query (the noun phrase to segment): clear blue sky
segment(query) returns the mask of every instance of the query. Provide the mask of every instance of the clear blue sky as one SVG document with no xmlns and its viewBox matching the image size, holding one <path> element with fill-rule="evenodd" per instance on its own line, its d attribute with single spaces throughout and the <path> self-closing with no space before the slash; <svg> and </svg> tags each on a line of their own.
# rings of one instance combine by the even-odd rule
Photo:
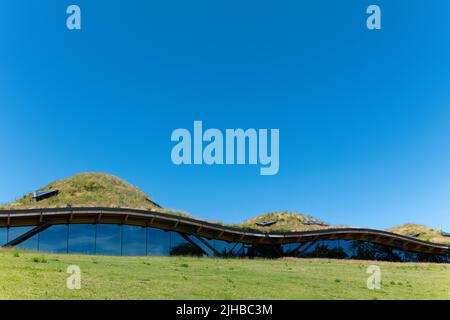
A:
<svg viewBox="0 0 450 320">
<path fill-rule="evenodd" d="M 385 0 L 301 1 L 234 0 L 70 1 L 32 1 L 2 0 L 0 6 L 0 203 L 8 202 L 51 181 L 87 171 L 112 173 L 140 187 L 164 206 L 189 212 L 199 217 L 235 222 L 270 211 L 285 210 L 308 213 L 331 223 L 383 228 L 407 222 L 416 222 L 450 230 L 450 25 L 448 21 L 449 0 Z M 258 167 L 249 166 L 174 166 L 170 158 L 172 130 L 182 127 L 191 128 L 194 120 L 202 120 L 205 127 L 226 128 L 280 128 L 280 172 L 275 176 L 260 176 Z M 82 8 L 82 31 L 69 32 L 65 27 L 66 7 L 74 2 Z M 380 5 L 382 12 L 382 31 L 370 31 L 365 27 L 366 7 L 373 3 Z"/>
</svg>

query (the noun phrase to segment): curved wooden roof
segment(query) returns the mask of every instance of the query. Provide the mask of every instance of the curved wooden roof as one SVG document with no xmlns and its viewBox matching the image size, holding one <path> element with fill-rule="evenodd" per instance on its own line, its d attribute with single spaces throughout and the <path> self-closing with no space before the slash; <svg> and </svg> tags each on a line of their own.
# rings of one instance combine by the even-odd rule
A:
<svg viewBox="0 0 450 320">
<path fill-rule="evenodd" d="M 321 230 L 301 232 L 288 232 L 284 233 L 274 232 L 267 233 L 237 228 L 195 219 L 172 215 L 156 211 L 149 211 L 123 208 L 87 207 L 69 208 L 30 209 L 22 210 L 0 210 L 0 227 L 29 226 L 38 226 L 42 224 L 50 225 L 69 224 L 98 223 L 105 224 L 123 224 L 137 226 L 158 228 L 169 231 L 181 232 L 187 234 L 195 234 L 203 237 L 231 242 L 239 242 L 251 244 L 277 244 L 298 243 L 322 240 L 355 240 L 366 241 L 377 244 L 385 245 L 412 252 L 439 254 L 450 254 L 450 246 L 428 242 L 413 238 L 380 230 L 356 228 L 333 228 Z"/>
</svg>

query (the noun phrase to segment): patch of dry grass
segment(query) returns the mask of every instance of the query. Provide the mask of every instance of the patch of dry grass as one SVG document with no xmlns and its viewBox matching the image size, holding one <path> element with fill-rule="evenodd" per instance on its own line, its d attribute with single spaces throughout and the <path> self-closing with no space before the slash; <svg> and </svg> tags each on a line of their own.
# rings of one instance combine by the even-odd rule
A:
<svg viewBox="0 0 450 320">
<path fill-rule="evenodd" d="M 397 234 L 406 235 L 413 233 L 419 233 L 418 239 L 435 243 L 450 244 L 450 238 L 441 236 L 441 230 L 432 228 L 422 225 L 414 224 L 410 223 L 388 229 L 389 232 L 392 232 Z"/>
<path fill-rule="evenodd" d="M 149 210 L 159 208 L 151 199 L 150 197 L 138 188 L 112 175 L 100 173 L 81 173 L 66 179 L 55 181 L 37 191 L 42 191 L 58 189 L 59 191 L 58 195 L 43 200 L 38 202 L 33 202 L 33 193 L 27 194 L 18 200 L 9 204 L 0 207 L 0 209 L 17 209 L 75 207 L 93 207 L 97 206 L 106 207 L 117 207 Z"/>
<path fill-rule="evenodd" d="M 269 232 L 297 232 L 319 230 L 338 228 L 341 228 L 345 226 L 332 226 L 324 225 L 306 224 L 305 221 L 315 221 L 323 223 L 323 221 L 318 220 L 313 217 L 302 214 L 289 212 L 274 212 L 272 213 L 264 214 L 248 220 L 241 224 L 235 225 L 234 226 L 252 230 L 264 231 Z M 277 222 L 270 226 L 264 227 L 258 226 L 256 223 L 264 221 L 270 221 L 271 219 Z"/>
</svg>

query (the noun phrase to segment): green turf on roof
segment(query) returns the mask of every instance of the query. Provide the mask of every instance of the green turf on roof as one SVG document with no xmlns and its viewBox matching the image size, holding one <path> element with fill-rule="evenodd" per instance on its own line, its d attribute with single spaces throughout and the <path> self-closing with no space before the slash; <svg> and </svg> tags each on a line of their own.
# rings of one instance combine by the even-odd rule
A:
<svg viewBox="0 0 450 320">
<path fill-rule="evenodd" d="M 416 233 L 419 234 L 417 238 L 421 240 L 427 241 L 435 243 L 450 244 L 450 239 L 441 235 L 441 230 L 417 224 L 410 223 L 390 228 L 388 231 L 398 234 L 405 235 Z"/>
<path fill-rule="evenodd" d="M 117 207 L 150 210 L 159 207 L 145 193 L 136 187 L 112 175 L 100 173 L 81 173 L 66 179 L 56 181 L 36 191 L 59 190 L 58 194 L 49 198 L 36 202 L 33 201 L 33 193 L 29 193 L 18 200 L 6 205 L 0 207 L 2 209 L 20 209 L 43 208 L 82 207 L 94 207 L 98 206 L 107 207 Z"/>
<path fill-rule="evenodd" d="M 330 226 L 315 224 L 307 224 L 308 221 L 312 221 L 323 222 L 312 217 L 303 214 L 288 212 L 274 212 L 272 213 L 264 214 L 248 220 L 241 224 L 237 225 L 237 226 L 248 229 L 271 232 L 298 232 L 316 230 L 321 230 L 333 228 L 337 228 L 340 226 Z M 276 221 L 276 223 L 269 226 L 260 226 L 256 224 L 264 221 Z"/>
</svg>

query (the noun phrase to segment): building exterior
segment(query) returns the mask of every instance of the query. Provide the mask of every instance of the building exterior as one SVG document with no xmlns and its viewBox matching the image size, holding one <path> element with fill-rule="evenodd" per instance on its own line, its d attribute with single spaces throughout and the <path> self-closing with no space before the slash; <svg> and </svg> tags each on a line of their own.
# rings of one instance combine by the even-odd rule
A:
<svg viewBox="0 0 450 320">
<path fill-rule="evenodd" d="M 378 230 L 351 228 L 334 228 L 313 231 L 280 233 L 255 231 L 231 227 L 189 218 L 162 213 L 157 211 L 98 207 L 70 208 L 4 210 L 0 211 L 0 245 L 6 247 L 16 247 L 45 252 L 107 255 L 146 256 L 190 255 L 220 257 L 261 257 L 274 258 L 291 256 L 296 257 L 311 257 L 399 261 L 450 262 L 450 246 L 427 242 L 414 238 Z"/>
</svg>

